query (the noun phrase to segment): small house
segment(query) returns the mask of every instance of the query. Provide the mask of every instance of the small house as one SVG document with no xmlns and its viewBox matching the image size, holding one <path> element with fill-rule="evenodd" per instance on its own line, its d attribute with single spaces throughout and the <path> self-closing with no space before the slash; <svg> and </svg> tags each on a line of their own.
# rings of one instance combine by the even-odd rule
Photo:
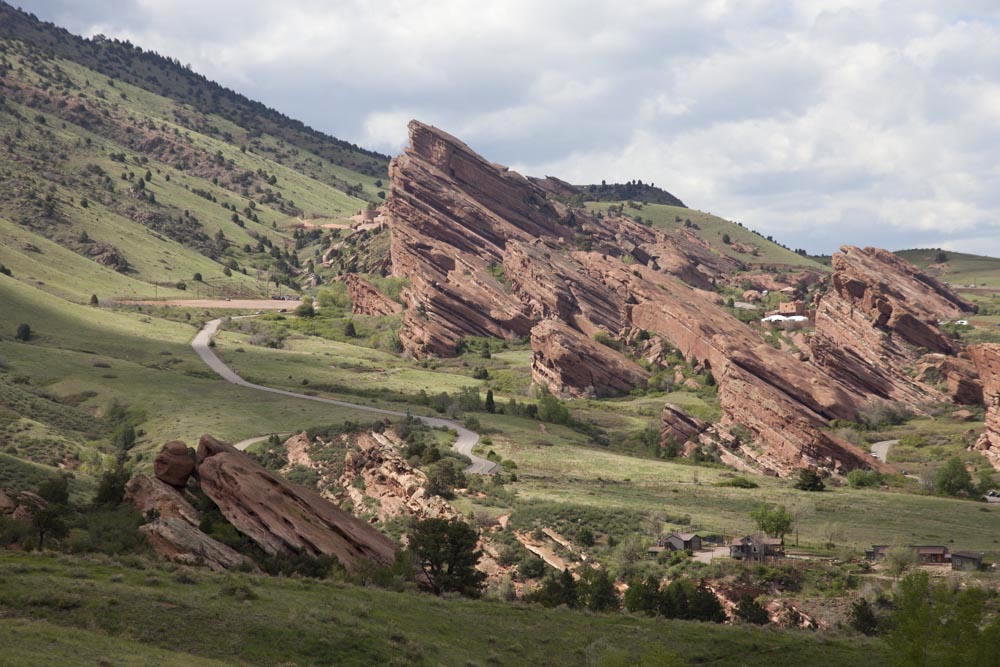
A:
<svg viewBox="0 0 1000 667">
<path fill-rule="evenodd" d="M 681 551 L 685 550 L 698 551 L 702 549 L 701 537 L 694 533 L 682 533 L 672 532 L 666 538 L 666 546 L 675 551 Z"/>
<path fill-rule="evenodd" d="M 958 551 L 951 553 L 951 562 L 952 570 L 971 571 L 977 571 L 982 569 L 984 554 L 981 552 Z"/>
<path fill-rule="evenodd" d="M 785 302 L 778 304 L 778 314 L 786 316 L 806 316 L 806 302 L 799 300 L 794 300 L 796 301 Z"/>
<path fill-rule="evenodd" d="M 947 562 L 949 558 L 948 549 L 946 546 L 938 545 L 911 545 L 907 547 L 912 550 L 916 556 L 916 560 L 921 564 L 942 564 Z M 885 559 L 887 553 L 892 547 L 888 545 L 873 545 L 872 549 L 865 551 L 866 559 L 873 561 L 881 561 Z"/>
<path fill-rule="evenodd" d="M 746 562 L 780 558 L 784 556 L 784 544 L 782 538 L 773 538 L 757 534 L 735 539 L 730 546 L 730 556 L 735 559 L 742 560 Z"/>
<path fill-rule="evenodd" d="M 655 559 L 661 557 L 659 556 L 668 548 L 660 544 L 655 545 L 651 546 L 647 549 L 647 557 Z"/>
</svg>

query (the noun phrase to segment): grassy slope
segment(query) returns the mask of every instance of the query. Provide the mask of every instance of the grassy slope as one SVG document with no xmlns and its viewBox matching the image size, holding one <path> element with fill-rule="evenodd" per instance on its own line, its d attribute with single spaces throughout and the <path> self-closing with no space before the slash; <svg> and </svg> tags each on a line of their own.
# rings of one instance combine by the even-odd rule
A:
<svg viewBox="0 0 1000 667">
<path fill-rule="evenodd" d="M 587 445 L 584 436 L 559 426 L 545 425 L 544 429 L 530 420 L 494 415 L 479 418 L 486 428 L 491 429 L 492 449 L 517 463 L 518 498 L 578 504 L 604 510 L 620 508 L 677 516 L 690 515 L 693 526 L 732 535 L 754 530 L 748 512 L 760 502 L 780 502 L 798 515 L 799 538 L 803 544 L 821 544 L 826 524 L 837 523 L 845 529 L 844 544 L 860 549 L 875 543 L 948 543 L 955 549 L 975 549 L 1000 557 L 1000 509 L 980 503 L 907 493 L 840 488 L 818 493 L 796 491 L 789 480 L 755 476 L 759 489 L 716 487 L 712 484 L 733 477 L 729 470 L 635 458 Z"/>
<path fill-rule="evenodd" d="M 0 301 L 4 306 L 5 321 L 0 342 L 0 353 L 10 364 L 9 374 L 30 376 L 33 385 L 61 397 L 89 392 L 96 394 L 82 403 L 82 408 L 99 414 L 113 399 L 144 409 L 149 419 L 141 425 L 147 433 L 140 441 L 140 451 L 157 449 L 166 439 L 194 440 L 205 431 L 231 441 L 273 431 L 290 431 L 300 427 L 366 417 L 362 413 L 259 392 L 230 385 L 208 372 L 189 346 L 196 326 L 148 317 L 140 313 L 122 313 L 71 304 L 0 275 Z M 16 343 L 12 339 L 15 326 L 22 321 L 30 324 L 35 334 L 31 343 Z"/>
<path fill-rule="evenodd" d="M 625 203 L 624 213 L 630 217 L 641 216 L 644 221 L 651 221 L 654 227 L 672 231 L 684 228 L 684 221 L 688 219 L 700 229 L 690 229 L 715 249 L 748 264 L 765 264 L 826 271 L 825 267 L 809 258 L 799 255 L 739 225 L 708 213 L 686 208 L 655 204 L 642 205 L 640 209 L 631 208 Z M 731 246 L 723 243 L 723 234 L 729 234 L 732 243 L 740 243 L 757 247 L 760 251 L 759 256 L 736 252 Z M 608 207 L 617 204 L 588 202 L 585 206 L 590 210 L 607 211 Z"/>
<path fill-rule="evenodd" d="M 969 284 L 994 288 L 1000 288 L 1000 259 L 992 257 L 945 251 L 947 258 L 942 267 L 935 259 L 940 251 L 933 249 L 896 250 L 895 254 L 918 267 L 925 270 L 932 266 L 931 274 L 955 286 L 962 286 Z"/>
<path fill-rule="evenodd" d="M 216 186 L 207 178 L 154 160 L 142 161 L 141 155 L 50 110 L 31 109 L 8 99 L 7 113 L 0 112 L 0 132 L 10 135 L 19 130 L 21 138 L 13 143 L 16 159 L 0 159 L 0 167 L 9 169 L 16 178 L 34 178 L 38 158 L 50 160 L 45 171 L 80 175 L 88 165 L 97 166 L 112 177 L 116 201 L 127 200 L 129 183 L 118 179 L 123 171 L 141 177 L 148 168 L 155 175 L 147 189 L 156 196 L 157 210 L 175 217 L 187 210 L 200 221 L 202 231 L 212 238 L 220 230 L 233 244 L 218 263 L 103 206 L 94 184 L 64 179 L 54 188 L 60 213 L 68 223 L 53 230 L 55 241 L 66 244 L 85 230 L 92 239 L 113 244 L 132 264 L 131 280 L 94 279 L 101 272 L 93 262 L 79 257 L 59 265 L 60 271 L 46 270 L 38 264 L 54 266 L 61 256 L 27 257 L 22 248 L 29 243 L 40 247 L 46 240 L 30 230 L 3 228 L 13 245 L 5 245 L 0 261 L 15 268 L 15 276 L 44 282 L 48 291 L 80 300 L 80 296 L 153 296 L 153 287 L 142 288 L 142 281 L 171 285 L 201 272 L 216 293 L 252 293 L 266 289 L 257 280 L 256 269 L 270 270 L 271 258 L 242 251 L 244 244 L 257 244 L 247 233 L 251 230 L 283 247 L 288 236 L 282 229 L 296 219 L 266 204 L 257 204 L 258 223 L 244 218 L 245 229 L 231 221 L 232 212 L 221 205 L 228 202 L 241 211 L 251 202 L 246 195 Z M 87 95 L 87 101 L 116 122 L 137 132 L 155 126 L 171 136 L 186 136 L 186 145 L 206 155 L 222 154 L 232 165 L 232 171 L 274 174 L 278 181 L 271 188 L 303 210 L 306 217 L 340 217 L 353 214 L 366 203 L 316 178 L 360 184 L 371 196 L 378 188 L 373 177 L 357 174 L 301 149 L 290 150 L 274 137 L 263 134 L 247 152 L 221 138 L 176 123 L 175 112 L 193 113 L 171 100 L 120 81 L 112 84 L 98 73 L 66 60 L 43 61 L 29 66 L 24 45 L 7 43 L 22 59 L 12 58 L 13 63 L 22 65 L 14 78 L 19 85 L 48 87 L 51 71 L 57 68 L 61 75 L 58 91 Z M 248 133 L 220 116 L 206 114 L 198 123 L 230 136 Z M 223 265 L 230 257 L 249 269 L 250 276 L 223 276 Z M 15 119 L 13 112 L 30 119 L 45 118 L 44 126 Z M 193 193 L 196 189 L 214 193 L 217 204 Z M 125 152 L 126 163 L 113 162 L 110 155 Z M 79 203 L 85 196 L 91 204 L 86 209 Z M 173 296 L 170 289 L 160 296 Z M 41 181 L 46 189 L 52 181 Z"/>
<path fill-rule="evenodd" d="M 864 666 L 882 664 L 885 649 L 881 641 L 835 638 L 804 631 L 767 630 L 536 608 L 485 601 L 451 600 L 324 582 L 243 575 L 216 575 L 202 570 L 187 573 L 182 584 L 174 573 L 149 566 L 141 571 L 97 559 L 2 553 L 0 559 L 0 611 L 0 639 L 17 638 L 14 656 L 27 655 L 25 664 L 91 664 L 103 654 L 118 664 L 260 665 L 265 664 L 328 665 L 566 665 L 597 664 L 622 651 L 632 660 L 654 649 L 674 651 L 688 664 L 779 666 L 809 664 Z M 251 595 L 233 596 L 242 589 Z"/>
</svg>

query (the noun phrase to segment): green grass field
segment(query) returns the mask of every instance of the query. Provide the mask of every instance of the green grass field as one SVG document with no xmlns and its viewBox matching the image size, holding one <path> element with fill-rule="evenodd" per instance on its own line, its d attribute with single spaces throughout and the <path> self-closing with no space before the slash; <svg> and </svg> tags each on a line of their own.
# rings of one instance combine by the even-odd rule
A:
<svg viewBox="0 0 1000 667">
<path fill-rule="evenodd" d="M 27 665 L 310 665 L 578 665 L 659 664 L 672 652 L 684 664 L 771 666 L 810 664 L 863 666 L 883 664 L 886 649 L 880 641 L 801 631 L 733 627 L 614 614 L 604 615 L 495 602 L 437 598 L 415 593 L 398 593 L 331 582 L 181 570 L 131 558 L 126 566 L 106 558 L 16 554 L 0 552 L 0 637 L 8 664 Z"/>
</svg>

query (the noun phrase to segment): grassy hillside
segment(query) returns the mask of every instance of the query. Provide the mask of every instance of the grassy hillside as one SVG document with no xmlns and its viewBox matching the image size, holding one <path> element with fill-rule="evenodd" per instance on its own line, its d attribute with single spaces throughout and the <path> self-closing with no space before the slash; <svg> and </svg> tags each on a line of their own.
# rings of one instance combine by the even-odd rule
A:
<svg viewBox="0 0 1000 667">
<path fill-rule="evenodd" d="M 976 255 L 936 249 L 912 249 L 896 251 L 896 255 L 956 287 L 972 286 L 1000 289 L 1000 258 Z"/>
<path fill-rule="evenodd" d="M 606 212 L 609 207 L 621 207 L 624 215 L 634 218 L 640 218 L 656 227 L 670 231 L 687 229 L 719 251 L 749 265 L 787 266 L 802 269 L 828 270 L 829 269 L 809 258 L 784 247 L 771 239 L 763 237 L 741 225 L 707 213 L 682 207 L 659 204 L 645 204 L 627 202 L 587 202 L 586 207 L 591 210 Z M 749 248 L 752 252 L 740 252 L 733 244 L 741 244 Z M 728 235 L 729 243 L 724 242 Z"/>
<path fill-rule="evenodd" d="M 352 215 L 369 202 L 384 199 L 382 157 L 303 129 L 263 108 L 239 111 L 224 102 L 239 98 L 198 77 L 180 89 L 162 82 L 195 75 L 161 58 L 157 75 L 146 54 L 118 45 L 97 46 L 38 23 L 0 3 L 0 153 L 0 174 L 7 186 L 0 195 L 0 260 L 16 277 L 65 298 L 175 296 L 180 282 L 205 294 L 264 294 L 273 280 L 296 286 L 304 277 L 321 244 L 306 250 L 289 228 L 300 220 L 334 219 Z M 188 95 L 214 103 L 187 102 Z M 105 55 L 95 60 L 88 55 L 94 49 Z M 126 50 L 131 56 L 106 54 Z M 197 273 L 204 281 L 191 284 Z"/>
<path fill-rule="evenodd" d="M 835 638 L 806 631 L 749 628 L 542 608 L 496 602 L 443 599 L 329 582 L 179 570 L 133 560 L 126 566 L 109 559 L 0 553 L 0 639 L 5 647 L 5 658 L 18 665 L 263 665 L 549 665 L 766 665 L 773 666 L 809 664 L 862 666 L 884 664 L 885 645 L 878 640 Z"/>
</svg>

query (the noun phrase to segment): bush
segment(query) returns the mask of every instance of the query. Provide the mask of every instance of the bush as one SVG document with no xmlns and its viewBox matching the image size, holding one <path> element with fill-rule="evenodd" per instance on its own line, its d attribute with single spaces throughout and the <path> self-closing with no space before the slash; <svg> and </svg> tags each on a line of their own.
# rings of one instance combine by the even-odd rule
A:
<svg viewBox="0 0 1000 667">
<path fill-rule="evenodd" d="M 15 339 L 19 341 L 26 342 L 30 340 L 32 336 L 32 333 L 30 325 L 26 323 L 20 323 L 17 328 L 15 335 Z"/>
<path fill-rule="evenodd" d="M 873 488 L 881 486 L 883 482 L 883 475 L 877 471 L 871 470 L 859 470 L 852 470 L 847 476 L 847 481 L 851 488 Z"/>
<path fill-rule="evenodd" d="M 738 476 L 728 480 L 717 482 L 715 486 L 724 487 L 728 487 L 748 489 L 758 488 L 759 486 L 757 483 L 745 477 Z"/>
<path fill-rule="evenodd" d="M 950 496 L 975 495 L 976 489 L 971 475 L 958 456 L 949 459 L 936 473 L 934 479 L 934 488 L 938 494 Z"/>
<path fill-rule="evenodd" d="M 799 477 L 794 486 L 796 489 L 809 492 L 818 492 L 825 490 L 825 485 L 820 476 L 816 471 L 810 468 L 804 468 L 799 471 Z"/>
<path fill-rule="evenodd" d="M 295 314 L 300 317 L 313 317 L 315 314 L 315 310 L 312 297 L 308 296 L 303 296 L 300 305 L 295 309 Z"/>
<path fill-rule="evenodd" d="M 902 424 L 912 417 L 912 413 L 903 405 L 878 399 L 871 399 L 864 404 L 858 414 L 858 422 L 864 427 L 870 430 L 881 430 L 891 426 Z"/>
<path fill-rule="evenodd" d="M 545 572 L 546 564 L 542 559 L 532 555 L 522 559 L 518 565 L 518 573 L 522 580 L 533 579 L 537 579 L 543 576 Z"/>
<path fill-rule="evenodd" d="M 744 594 L 735 608 L 735 615 L 743 621 L 747 623 L 759 625 L 766 625 L 769 621 L 767 610 L 748 594 Z"/>
</svg>

